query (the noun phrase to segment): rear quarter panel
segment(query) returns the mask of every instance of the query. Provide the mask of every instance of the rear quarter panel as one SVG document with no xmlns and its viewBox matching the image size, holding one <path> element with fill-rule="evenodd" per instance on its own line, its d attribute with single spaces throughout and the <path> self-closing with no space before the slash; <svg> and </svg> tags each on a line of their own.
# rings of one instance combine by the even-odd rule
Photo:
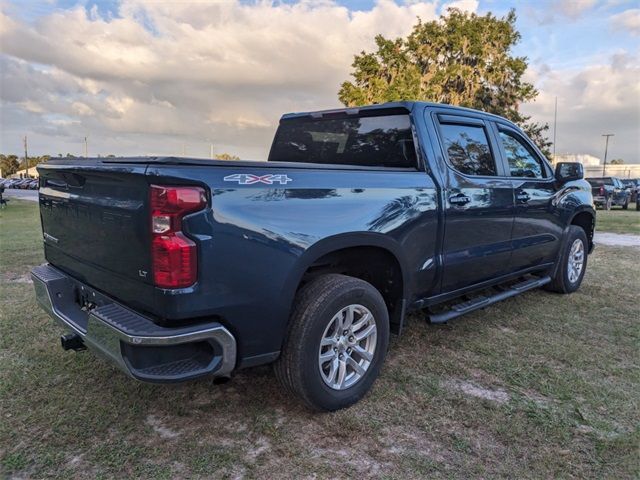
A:
<svg viewBox="0 0 640 480">
<path fill-rule="evenodd" d="M 279 351 L 297 285 L 307 266 L 324 252 L 349 246 L 350 242 L 385 247 L 394 253 L 405 270 L 405 290 L 420 297 L 435 281 L 435 269 L 419 269 L 435 254 L 438 235 L 437 199 L 435 185 L 426 173 L 417 171 L 314 169 L 259 167 L 235 167 L 231 163 L 228 168 L 151 166 L 147 172 L 150 183 L 200 183 L 210 190 L 212 207 L 185 220 L 185 232 L 199 240 L 199 283 L 185 295 L 177 295 L 172 299 L 170 317 L 218 315 L 239 339 L 239 353 L 244 359 Z M 260 183 L 242 185 L 224 178 L 239 173 L 258 175 L 287 175 L 291 180 L 285 185 Z"/>
</svg>

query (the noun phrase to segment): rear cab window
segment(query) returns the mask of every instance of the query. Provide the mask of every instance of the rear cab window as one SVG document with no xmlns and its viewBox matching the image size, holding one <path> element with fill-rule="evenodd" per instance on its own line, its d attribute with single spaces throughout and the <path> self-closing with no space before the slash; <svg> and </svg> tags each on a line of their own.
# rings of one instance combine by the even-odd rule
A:
<svg viewBox="0 0 640 480">
<path fill-rule="evenodd" d="M 376 112 L 364 112 L 359 115 L 347 115 L 314 117 L 310 116 L 286 118 L 282 119 L 275 136 L 268 160 L 273 161 L 296 162 L 374 167 L 417 168 L 417 159 L 409 112 L 393 110 L 386 113 L 383 109 Z"/>
</svg>

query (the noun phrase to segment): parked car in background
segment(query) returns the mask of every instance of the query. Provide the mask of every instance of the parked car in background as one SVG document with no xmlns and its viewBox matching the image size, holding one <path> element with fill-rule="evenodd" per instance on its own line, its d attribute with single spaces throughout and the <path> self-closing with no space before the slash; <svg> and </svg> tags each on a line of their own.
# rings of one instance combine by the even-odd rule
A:
<svg viewBox="0 0 640 480">
<path fill-rule="evenodd" d="M 616 177 L 593 177 L 586 179 L 592 187 L 592 192 L 594 203 L 597 207 L 601 207 L 609 211 L 613 206 L 620 206 L 626 210 L 630 202 L 630 193 L 620 179 Z"/>
<path fill-rule="evenodd" d="M 630 197 L 630 202 L 637 202 L 637 191 L 640 186 L 640 179 L 623 179 L 621 180 L 626 189 L 630 192 L 631 196 Z"/>
</svg>

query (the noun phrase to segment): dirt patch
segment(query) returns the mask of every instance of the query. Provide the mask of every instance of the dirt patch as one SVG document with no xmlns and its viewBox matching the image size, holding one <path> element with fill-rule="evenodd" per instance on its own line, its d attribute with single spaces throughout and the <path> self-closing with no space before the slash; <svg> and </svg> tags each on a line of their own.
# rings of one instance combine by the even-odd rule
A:
<svg viewBox="0 0 640 480">
<path fill-rule="evenodd" d="M 479 386 L 473 383 L 457 379 L 454 379 L 444 382 L 444 387 L 453 391 L 458 391 L 470 396 L 487 400 L 501 404 L 505 403 L 510 399 L 509 395 L 506 391 L 499 389 L 490 389 Z"/>
<path fill-rule="evenodd" d="M 626 234 L 620 234 L 604 232 L 596 232 L 594 236 L 594 240 L 596 244 L 600 244 L 612 246 L 627 246 L 640 247 L 640 235 Z"/>
<path fill-rule="evenodd" d="M 154 415 L 148 415 L 146 419 L 146 423 L 161 437 L 166 439 L 170 439 L 178 437 L 181 433 L 170 429 L 163 424 L 160 418 Z"/>
<path fill-rule="evenodd" d="M 312 448 L 312 456 L 316 458 L 325 465 L 339 464 L 343 465 L 347 465 L 359 475 L 370 478 L 379 477 L 388 465 L 378 461 L 367 452 L 357 449 L 352 449 L 349 447 L 342 448 Z"/>
<path fill-rule="evenodd" d="M 392 455 L 400 455 L 416 453 L 436 462 L 442 463 L 451 459 L 452 454 L 441 445 L 427 438 L 424 432 L 414 428 L 408 428 L 388 427 L 384 431 L 381 442 L 385 447 L 386 452 Z"/>
<path fill-rule="evenodd" d="M 0 277 L 0 281 L 4 283 L 9 283 L 28 284 L 32 283 L 31 277 L 29 273 L 23 274 L 18 273 L 6 272 Z"/>
</svg>

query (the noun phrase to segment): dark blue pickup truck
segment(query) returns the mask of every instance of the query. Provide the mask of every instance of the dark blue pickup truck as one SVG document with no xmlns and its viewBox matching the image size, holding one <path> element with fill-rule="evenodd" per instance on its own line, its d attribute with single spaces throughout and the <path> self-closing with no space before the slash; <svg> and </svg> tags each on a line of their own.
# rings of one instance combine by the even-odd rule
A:
<svg viewBox="0 0 640 480">
<path fill-rule="evenodd" d="M 40 305 L 69 332 L 61 338 L 64 349 L 92 348 L 136 379 L 152 382 L 176 382 L 203 376 L 226 377 L 238 369 L 272 362 L 279 381 L 312 408 L 331 411 L 353 404 L 369 390 L 385 359 L 390 333 L 400 333 L 407 312 L 421 310 L 431 323 L 439 323 L 540 286 L 566 294 L 579 288 L 593 244 L 595 216 L 591 189 L 579 164 L 561 163 L 554 172 L 544 157 L 518 127 L 503 118 L 477 111 L 436 104 L 401 102 L 366 107 L 284 115 L 274 138 L 268 161 L 215 161 L 175 157 L 59 159 L 39 165 L 39 199 L 46 264 L 31 271 Z"/>
</svg>

